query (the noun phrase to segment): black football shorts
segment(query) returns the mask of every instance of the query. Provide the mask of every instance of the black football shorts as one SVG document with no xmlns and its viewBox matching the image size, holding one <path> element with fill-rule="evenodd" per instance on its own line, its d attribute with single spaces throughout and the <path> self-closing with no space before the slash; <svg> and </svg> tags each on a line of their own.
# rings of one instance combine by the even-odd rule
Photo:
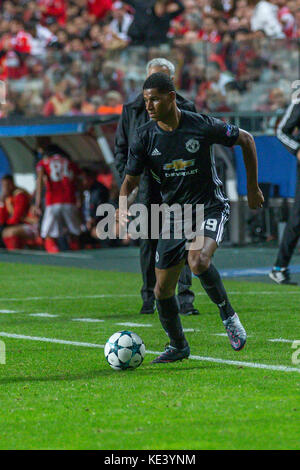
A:
<svg viewBox="0 0 300 470">
<path fill-rule="evenodd" d="M 155 260 L 155 267 L 159 269 L 167 269 L 180 263 L 182 259 L 186 258 L 188 254 L 188 239 L 184 238 L 176 239 L 172 237 L 169 239 L 165 239 L 160 237 L 158 241 Z M 224 206 L 220 206 L 205 210 L 204 213 L 203 229 L 202 234 L 205 237 L 211 238 L 216 241 L 217 245 L 219 245 L 223 238 L 225 227 L 229 219 L 230 212 L 229 205 Z"/>
</svg>

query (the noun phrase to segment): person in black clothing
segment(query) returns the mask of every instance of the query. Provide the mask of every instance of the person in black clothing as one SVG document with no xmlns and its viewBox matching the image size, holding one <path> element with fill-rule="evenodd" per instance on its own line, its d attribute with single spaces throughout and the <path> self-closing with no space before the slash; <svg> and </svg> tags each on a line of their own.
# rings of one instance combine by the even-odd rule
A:
<svg viewBox="0 0 300 470">
<path fill-rule="evenodd" d="M 232 348 L 236 351 L 240 351 L 246 343 L 246 332 L 230 302 L 218 271 L 212 263 L 212 258 L 222 239 L 224 228 L 229 216 L 229 202 L 223 191 L 222 184 L 218 177 L 211 145 L 218 144 L 227 146 L 240 145 L 242 149 L 247 176 L 248 204 L 251 209 L 262 208 L 264 199 L 257 180 L 257 157 L 254 139 L 249 133 L 235 126 L 209 116 L 181 110 L 176 106 L 176 94 L 173 81 L 163 73 L 154 73 L 144 82 L 143 91 L 146 108 L 151 120 L 147 123 L 137 128 L 135 137 L 130 147 L 125 178 L 120 191 L 119 224 L 124 225 L 128 219 L 128 211 L 122 203 L 138 187 L 141 174 L 146 166 L 160 180 L 162 199 L 164 203 L 170 207 L 176 204 L 182 209 L 189 203 L 194 214 L 201 206 L 204 210 L 203 222 L 197 229 L 201 228 L 203 235 L 182 234 L 180 238 L 172 237 L 177 227 L 175 216 L 171 221 L 171 237 L 165 238 L 160 234 L 157 247 L 155 296 L 161 323 L 170 340 L 170 345 L 152 362 L 157 363 L 173 362 L 189 357 L 190 349 L 182 328 L 175 296 L 175 289 L 181 269 L 187 258 L 193 274 L 198 277 L 204 289 L 212 301 L 217 305 Z M 192 246 L 186 245 L 193 238 Z M 193 233 L 196 227 L 193 217 Z M 156 148 L 160 154 L 154 152 Z"/>
<path fill-rule="evenodd" d="M 128 150 L 132 142 L 137 127 L 149 121 L 149 117 L 145 107 L 144 99 L 142 93 L 134 101 L 124 105 L 122 114 L 118 124 L 115 141 L 115 163 L 120 176 L 121 181 L 123 181 L 128 157 Z M 156 282 L 155 271 L 155 256 L 157 244 L 157 240 L 153 240 L 149 239 L 140 239 L 140 262 L 143 280 L 143 285 L 141 291 L 143 303 L 140 314 L 154 313 L 155 307 L 154 287 Z M 178 285 L 178 298 L 180 306 L 180 313 L 184 315 L 199 314 L 198 310 L 193 306 L 194 298 L 194 294 L 190 289 L 192 282 L 191 270 L 187 264 L 182 270 Z M 151 204 L 161 204 L 160 186 L 146 169 L 142 175 L 139 190 L 139 202 L 144 203 L 149 210 Z M 164 58 L 155 58 L 147 64 L 147 74 L 148 76 L 155 72 L 162 72 L 173 79 L 175 74 L 175 68 L 173 64 Z M 196 112 L 194 104 L 177 94 L 176 99 L 177 106 L 181 109 Z"/>
<path fill-rule="evenodd" d="M 280 122 L 277 129 L 277 137 L 292 154 L 298 159 L 297 174 L 297 184 L 293 208 L 285 228 L 275 264 L 269 276 L 272 280 L 279 284 L 285 284 L 296 285 L 297 283 L 291 281 L 288 267 L 298 241 L 300 237 L 300 172 L 299 167 L 300 163 L 300 100 L 295 100 L 290 104 Z"/>
<path fill-rule="evenodd" d="M 131 39 L 131 45 L 142 45 L 148 47 L 156 46 L 163 43 L 167 42 L 167 35 L 170 25 L 171 20 L 178 16 L 184 11 L 184 4 L 179 0 L 124 0 L 124 2 L 132 6 L 135 10 L 134 19 L 128 31 L 128 35 Z M 178 8 L 174 11 L 170 9 L 170 4 L 177 4 Z"/>
<path fill-rule="evenodd" d="M 99 205 L 109 202 L 109 190 L 101 183 L 97 181 L 95 171 L 88 168 L 83 168 L 81 171 L 81 177 L 83 193 L 83 217 L 84 225 L 81 237 L 81 241 L 83 244 L 94 245 L 99 241 L 96 232 L 96 226 L 100 219 L 96 214 Z"/>
</svg>

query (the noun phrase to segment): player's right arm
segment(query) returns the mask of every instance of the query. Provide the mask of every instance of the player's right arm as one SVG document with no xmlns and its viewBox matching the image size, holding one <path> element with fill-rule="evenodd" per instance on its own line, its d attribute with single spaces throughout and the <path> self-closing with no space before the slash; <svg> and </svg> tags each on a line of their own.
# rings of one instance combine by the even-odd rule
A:
<svg viewBox="0 0 300 470">
<path fill-rule="evenodd" d="M 139 184 L 141 175 L 145 167 L 146 151 L 142 139 L 137 132 L 132 144 L 129 149 L 127 164 L 125 170 L 125 177 L 120 190 L 119 199 L 119 209 L 117 212 L 116 217 L 117 221 L 119 220 L 121 224 L 125 224 L 128 219 L 128 209 L 135 199 Z"/>
</svg>

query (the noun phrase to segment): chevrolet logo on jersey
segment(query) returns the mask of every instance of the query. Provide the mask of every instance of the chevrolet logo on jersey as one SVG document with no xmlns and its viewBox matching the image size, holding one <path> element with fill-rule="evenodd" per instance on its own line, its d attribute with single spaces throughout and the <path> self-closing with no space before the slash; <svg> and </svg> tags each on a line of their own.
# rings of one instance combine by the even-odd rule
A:
<svg viewBox="0 0 300 470">
<path fill-rule="evenodd" d="M 163 168 L 165 170 L 173 170 L 177 171 L 184 170 L 189 167 L 193 166 L 195 162 L 195 160 L 190 160 L 176 159 L 178 160 L 174 160 L 170 163 L 165 164 Z"/>
</svg>

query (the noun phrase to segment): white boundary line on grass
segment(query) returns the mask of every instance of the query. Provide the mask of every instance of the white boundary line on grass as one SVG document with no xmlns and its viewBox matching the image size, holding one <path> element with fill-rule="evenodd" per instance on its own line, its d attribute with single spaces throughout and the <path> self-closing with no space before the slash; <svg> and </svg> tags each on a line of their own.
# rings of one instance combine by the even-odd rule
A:
<svg viewBox="0 0 300 470">
<path fill-rule="evenodd" d="M 0 302 L 17 301 L 23 302 L 23 301 L 46 300 L 71 300 L 88 299 L 115 298 L 140 297 L 140 294 L 97 294 L 93 295 L 71 296 L 42 296 L 34 297 L 12 298 L 0 298 Z M 230 295 L 253 295 L 257 296 L 258 294 L 265 295 L 276 295 L 282 294 L 282 292 L 276 291 L 250 291 L 246 292 L 240 291 L 228 291 L 227 293 Z M 287 291 L 289 295 L 292 294 L 300 295 L 300 289 L 296 291 Z M 194 295 L 201 296 L 207 296 L 206 292 L 199 292 Z"/>
<path fill-rule="evenodd" d="M 190 358 L 195 360 L 238 366 L 242 367 L 255 368 L 266 370 L 280 371 L 285 372 L 295 372 L 300 373 L 300 368 L 296 368 L 279 365 L 273 365 L 257 363 L 239 361 L 227 360 L 218 358 L 198 356 L 196 355 L 191 355 Z M 18 339 L 53 343 L 69 345 L 74 346 L 104 349 L 104 345 L 92 343 L 73 341 L 42 337 L 30 336 L 25 335 L 2 332 L 0 332 L 0 337 L 4 337 Z M 149 354 L 157 355 L 161 352 L 147 350 L 146 352 Z"/>
<path fill-rule="evenodd" d="M 31 256 L 46 256 L 62 258 L 88 259 L 92 259 L 94 257 L 91 255 L 75 253 L 65 253 L 61 252 L 57 253 L 50 253 L 43 251 L 38 251 L 22 249 L 16 249 L 15 251 L 14 249 L 14 254 L 28 254 Z M 2 253 L 7 254 L 7 250 L 3 249 L 2 251 L 0 248 L 0 253 Z"/>
<path fill-rule="evenodd" d="M 268 341 L 273 342 L 291 343 L 293 343 L 298 340 L 291 340 L 282 338 L 278 338 L 276 339 L 268 339 Z"/>
</svg>

